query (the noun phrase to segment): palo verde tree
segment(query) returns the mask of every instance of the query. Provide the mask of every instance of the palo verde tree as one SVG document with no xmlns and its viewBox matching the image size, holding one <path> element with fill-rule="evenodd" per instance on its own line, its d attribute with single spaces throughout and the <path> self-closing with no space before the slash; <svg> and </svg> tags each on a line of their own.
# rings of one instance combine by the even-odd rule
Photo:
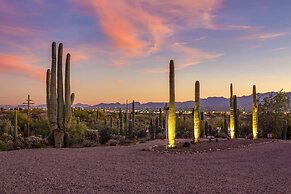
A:
<svg viewBox="0 0 291 194">
<path fill-rule="evenodd" d="M 289 98 L 287 94 L 282 90 L 280 90 L 280 91 L 270 95 L 259 102 L 259 127 L 261 134 L 263 137 L 267 137 L 267 134 L 271 133 L 272 134 L 277 138 L 286 138 L 287 136 L 287 126 L 288 128 L 287 120 L 288 120 L 287 116 L 287 112 L 289 108 Z"/>
</svg>

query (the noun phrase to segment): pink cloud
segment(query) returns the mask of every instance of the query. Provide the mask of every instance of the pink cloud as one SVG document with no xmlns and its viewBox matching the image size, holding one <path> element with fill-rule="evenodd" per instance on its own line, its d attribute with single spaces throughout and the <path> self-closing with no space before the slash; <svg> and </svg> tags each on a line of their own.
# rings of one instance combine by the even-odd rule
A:
<svg viewBox="0 0 291 194">
<path fill-rule="evenodd" d="M 137 1 L 117 0 L 113 2 L 106 0 L 100 0 L 96 1 L 92 0 L 87 1 L 75 0 L 79 6 L 86 8 L 87 13 L 93 13 L 104 32 L 114 45 L 123 50 L 123 57 L 128 58 L 138 56 L 146 55 L 159 50 L 162 46 L 167 45 L 166 41 L 174 33 L 173 29 L 181 24 L 181 22 L 193 28 L 214 28 L 213 13 L 221 4 L 221 0 L 214 0 L 194 1 L 190 0 L 176 1 L 144 0 Z"/>
<path fill-rule="evenodd" d="M 29 62 L 31 61 L 31 58 L 23 56 L 10 55 L 6 55 L 0 54 L 0 68 L 1 72 L 7 72 L 21 74 L 25 76 L 30 78 L 39 80 L 43 81 L 45 78 L 45 70 L 44 70 L 40 67 L 31 64 L 33 63 Z"/>
</svg>

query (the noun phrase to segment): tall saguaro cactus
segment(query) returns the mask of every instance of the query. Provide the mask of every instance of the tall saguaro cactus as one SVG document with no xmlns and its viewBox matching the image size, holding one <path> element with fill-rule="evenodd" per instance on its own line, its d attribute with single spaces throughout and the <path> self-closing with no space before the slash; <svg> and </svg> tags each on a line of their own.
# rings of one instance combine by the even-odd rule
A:
<svg viewBox="0 0 291 194">
<path fill-rule="evenodd" d="M 195 86 L 195 94 L 194 111 L 194 141 L 195 143 L 199 143 L 200 129 L 200 85 L 199 81 L 196 81 Z"/>
<path fill-rule="evenodd" d="M 174 62 L 175 61 L 171 60 L 169 66 L 170 71 L 169 74 L 169 106 L 168 125 L 168 147 L 171 148 L 175 147 L 175 139 L 176 133 L 175 135 L 176 127 L 176 122 L 175 103 L 175 75 L 174 70 L 175 72 L 174 66 Z"/>
<path fill-rule="evenodd" d="M 254 140 L 258 139 L 258 113 L 257 98 L 256 87 L 257 86 L 253 85 L 253 94 L 252 111 L 252 124 L 253 138 Z"/>
<path fill-rule="evenodd" d="M 234 103 L 233 90 L 233 86 L 231 83 L 230 88 L 230 124 L 229 122 L 230 126 L 230 133 L 231 139 L 234 139 L 235 137 L 235 116 Z"/>
<path fill-rule="evenodd" d="M 132 104 L 132 127 L 134 130 L 135 126 L 135 101 L 133 101 Z"/>
<path fill-rule="evenodd" d="M 119 114 L 119 134 L 122 135 L 123 135 L 123 117 L 122 110 L 120 107 Z"/>
<path fill-rule="evenodd" d="M 18 112 L 19 111 L 15 110 L 14 121 L 14 129 L 13 138 L 14 142 L 17 140 L 18 136 Z"/>
<path fill-rule="evenodd" d="M 64 147 L 64 138 L 66 131 L 70 128 L 71 120 L 71 107 L 73 103 L 75 95 L 70 93 L 70 54 L 67 54 L 66 58 L 65 73 L 65 97 L 63 90 L 63 75 L 62 71 L 63 67 L 62 61 L 63 47 L 62 43 L 59 44 L 58 53 L 58 61 L 56 61 L 56 44 L 57 43 L 53 42 L 52 47 L 52 60 L 51 69 L 47 69 L 46 88 L 46 98 L 48 114 L 49 125 L 50 129 L 53 134 L 54 144 L 55 147 Z"/>
</svg>

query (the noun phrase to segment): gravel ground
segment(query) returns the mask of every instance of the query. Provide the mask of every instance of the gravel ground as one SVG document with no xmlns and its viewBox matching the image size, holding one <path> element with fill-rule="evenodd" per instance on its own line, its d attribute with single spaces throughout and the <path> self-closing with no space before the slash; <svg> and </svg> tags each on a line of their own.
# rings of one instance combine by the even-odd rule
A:
<svg viewBox="0 0 291 194">
<path fill-rule="evenodd" d="M 163 144 L 162 139 L 133 146 L 59 149 L 50 148 L 46 149 L 21 150 L 6 152 L 0 152 L 0 193 L 106 193 L 291 193 L 291 142 L 283 141 L 261 144 L 255 144 L 247 147 L 213 152 L 180 154 L 151 152 L 141 150 L 157 144 Z"/>
</svg>

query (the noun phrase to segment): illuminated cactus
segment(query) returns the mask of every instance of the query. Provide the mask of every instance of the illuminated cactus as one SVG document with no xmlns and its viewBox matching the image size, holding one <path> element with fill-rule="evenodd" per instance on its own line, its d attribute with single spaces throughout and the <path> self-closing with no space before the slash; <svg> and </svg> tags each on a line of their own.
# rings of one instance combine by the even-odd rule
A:
<svg viewBox="0 0 291 194">
<path fill-rule="evenodd" d="M 194 143 L 199 143 L 200 131 L 200 85 L 199 81 L 196 81 L 195 86 L 195 94 L 194 111 Z"/>
<path fill-rule="evenodd" d="M 170 71 L 169 74 L 169 106 L 168 125 L 168 148 L 172 148 L 175 147 L 175 140 L 176 122 L 175 103 L 175 79 L 174 70 L 175 72 L 174 66 L 174 62 L 175 61 L 171 60 L 169 66 Z"/>
<path fill-rule="evenodd" d="M 253 138 L 254 140 L 258 139 L 258 111 L 257 100 L 256 87 L 257 86 L 253 85 L 253 94 L 252 111 L 252 122 Z"/>
<path fill-rule="evenodd" d="M 49 125 L 50 130 L 53 135 L 54 145 L 56 147 L 64 147 L 64 141 L 65 133 L 67 136 L 67 131 L 70 127 L 71 123 L 71 107 L 73 103 L 75 97 L 74 93 L 70 94 L 70 54 L 67 54 L 66 58 L 65 73 L 65 95 L 64 97 L 63 90 L 62 58 L 63 46 L 62 42 L 59 44 L 58 53 L 58 64 L 56 67 L 56 44 L 57 43 L 53 42 L 52 47 L 52 60 L 51 69 L 47 69 L 46 88 L 46 97 Z"/>
<path fill-rule="evenodd" d="M 230 124 L 229 122 L 230 126 L 230 133 L 231 139 L 234 139 L 235 137 L 235 118 L 234 103 L 233 89 L 233 85 L 231 83 L 230 88 Z"/>
</svg>

